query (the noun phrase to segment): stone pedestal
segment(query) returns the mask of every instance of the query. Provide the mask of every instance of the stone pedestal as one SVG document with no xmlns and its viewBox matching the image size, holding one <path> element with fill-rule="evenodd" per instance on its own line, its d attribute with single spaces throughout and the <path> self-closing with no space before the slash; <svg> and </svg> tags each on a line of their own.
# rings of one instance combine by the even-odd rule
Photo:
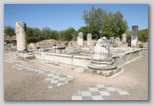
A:
<svg viewBox="0 0 154 106">
<path fill-rule="evenodd" d="M 89 70 L 90 69 L 89 71 L 93 71 L 91 72 L 95 73 L 93 72 L 100 73 L 105 76 L 110 76 L 112 72 L 113 74 L 115 70 L 113 70 L 117 68 L 118 67 L 114 65 L 114 61 L 112 57 L 112 54 L 110 49 L 110 45 L 107 39 L 105 38 L 107 37 L 104 37 L 100 39 L 97 42 L 95 47 L 94 48 L 94 53 L 91 61 L 89 65 L 88 66 Z"/>
<path fill-rule="evenodd" d="M 91 46 L 89 45 L 91 45 L 92 35 L 93 34 L 89 33 L 87 35 L 87 45 Z"/>
<path fill-rule="evenodd" d="M 81 31 L 78 35 L 77 39 L 77 43 L 79 46 L 83 46 L 83 33 Z"/>
<path fill-rule="evenodd" d="M 137 47 L 135 46 L 137 46 L 138 38 L 138 26 L 132 26 L 132 31 L 131 42 L 131 46 Z"/>
<path fill-rule="evenodd" d="M 16 22 L 16 33 L 17 47 L 17 51 L 22 52 L 27 52 L 27 46 L 26 33 L 26 23 L 22 22 Z"/>
</svg>

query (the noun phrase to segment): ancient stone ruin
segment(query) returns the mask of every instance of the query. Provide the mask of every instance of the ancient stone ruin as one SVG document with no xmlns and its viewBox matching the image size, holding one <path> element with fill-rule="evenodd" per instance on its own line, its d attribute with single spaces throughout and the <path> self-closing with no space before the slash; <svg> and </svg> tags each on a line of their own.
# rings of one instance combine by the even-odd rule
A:
<svg viewBox="0 0 154 106">
<path fill-rule="evenodd" d="M 114 47 L 118 47 L 120 43 L 120 38 L 118 37 L 116 37 L 114 41 L 114 46 L 113 44 Z"/>
<path fill-rule="evenodd" d="M 139 55 L 140 49 L 124 48 L 118 48 L 118 47 L 120 43 L 120 38 L 116 37 L 118 38 L 111 37 L 109 41 L 106 37 L 101 37 L 98 41 L 94 40 L 92 40 L 92 34 L 90 33 L 87 34 L 87 42 L 85 43 L 84 44 L 83 33 L 81 32 L 78 34 L 77 41 L 71 41 L 65 48 L 64 44 L 62 45 L 58 43 L 57 44 L 59 45 L 54 45 L 56 44 L 53 40 L 48 42 L 46 41 L 45 45 L 41 42 L 38 43 L 38 45 L 33 43 L 29 44 L 28 49 L 27 51 L 26 32 L 26 23 L 22 22 L 17 22 L 16 24 L 17 44 L 17 51 L 20 51 L 15 55 L 19 58 L 26 59 L 34 59 L 39 60 L 48 61 L 49 63 L 58 64 L 58 66 L 67 66 L 71 67 L 78 72 L 88 72 L 108 77 L 113 75 L 120 71 L 121 71 L 121 66 L 120 68 L 119 63 L 120 65 L 126 61 L 127 61 Z M 110 43 L 114 45 L 114 47 L 110 47 Z M 48 45 L 52 45 L 53 46 L 48 46 Z"/>
<path fill-rule="evenodd" d="M 122 34 L 122 43 L 125 44 L 127 39 L 127 35 L 126 34 Z"/>
<path fill-rule="evenodd" d="M 114 44 L 114 37 L 110 37 L 110 43 L 113 44 Z"/>
<path fill-rule="evenodd" d="M 26 32 L 26 23 L 24 22 L 16 22 L 16 33 L 17 47 L 17 51 L 20 52 L 16 54 L 18 58 L 25 59 L 34 59 L 35 57 L 33 53 L 29 53 L 27 49 L 27 45 Z"/>
<path fill-rule="evenodd" d="M 92 59 L 89 65 L 88 66 L 91 70 L 91 71 L 95 72 L 99 74 L 99 73 L 105 76 L 109 76 L 113 74 L 113 71 L 111 71 L 115 69 L 118 67 L 114 65 L 114 61 L 112 57 L 111 49 L 110 48 L 110 44 L 106 38 L 107 37 L 103 37 L 101 38 L 97 41 L 95 48 L 94 46 L 94 53 L 92 57 Z"/>
<path fill-rule="evenodd" d="M 78 35 L 77 39 L 77 43 L 79 46 L 83 46 L 83 33 L 81 31 Z"/>
<path fill-rule="evenodd" d="M 137 47 L 135 46 L 137 46 L 138 38 L 138 26 L 132 26 L 132 31 L 131 42 L 131 46 Z"/>
<path fill-rule="evenodd" d="M 26 23 L 22 22 L 16 22 L 16 33 L 17 47 L 17 51 L 20 52 L 26 52 L 27 50 L 27 46 L 26 33 Z"/>
<path fill-rule="evenodd" d="M 87 45 L 91 46 L 89 45 L 91 45 L 92 35 L 93 34 L 89 33 L 87 35 Z"/>
</svg>

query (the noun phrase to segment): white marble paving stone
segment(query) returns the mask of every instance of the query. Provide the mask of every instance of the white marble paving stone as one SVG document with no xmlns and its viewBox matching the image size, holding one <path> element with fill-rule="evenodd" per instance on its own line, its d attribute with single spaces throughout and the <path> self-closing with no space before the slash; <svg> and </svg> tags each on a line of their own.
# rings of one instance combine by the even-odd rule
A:
<svg viewBox="0 0 154 106">
<path fill-rule="evenodd" d="M 95 100 L 103 100 L 103 97 L 101 96 L 92 96 L 92 99 Z"/>
<path fill-rule="evenodd" d="M 54 76 L 54 74 L 48 74 L 48 76 Z"/>
<path fill-rule="evenodd" d="M 43 80 L 47 81 L 52 80 L 52 78 L 46 78 Z"/>
<path fill-rule="evenodd" d="M 116 88 L 117 91 L 124 91 L 122 89 Z"/>
<path fill-rule="evenodd" d="M 65 80 L 67 79 L 65 78 L 61 77 L 63 78 L 59 78 L 60 81 Z"/>
<path fill-rule="evenodd" d="M 100 90 L 97 88 L 91 88 L 90 86 L 89 90 L 93 92 L 98 92 Z"/>
<path fill-rule="evenodd" d="M 113 87 L 107 87 L 105 88 L 109 91 L 118 91 Z"/>
<path fill-rule="evenodd" d="M 82 98 L 82 100 L 88 100 L 86 99 L 90 100 L 90 98 L 93 100 L 112 100 L 112 96 L 116 95 L 118 94 L 122 96 L 127 95 L 128 95 L 130 94 L 126 91 L 122 90 L 118 88 L 111 87 L 107 87 L 103 84 L 96 84 L 96 85 L 88 87 L 88 88 L 84 90 L 80 90 L 72 96 L 81 96 Z M 105 88 L 106 89 L 101 89 L 101 88 Z M 116 93 L 113 93 L 114 92 Z"/>
<path fill-rule="evenodd" d="M 91 96 L 91 92 L 89 91 L 81 91 L 81 95 L 84 96 Z"/>
<path fill-rule="evenodd" d="M 121 95 L 128 95 L 130 94 L 126 91 L 119 91 L 117 92 Z"/>
<path fill-rule="evenodd" d="M 58 81 L 56 80 L 51 80 L 50 84 L 51 83 L 58 83 Z"/>
<path fill-rule="evenodd" d="M 58 83 L 57 86 L 61 86 L 65 84 L 66 83 Z"/>
<path fill-rule="evenodd" d="M 44 73 L 44 71 L 37 71 L 40 73 Z"/>
<path fill-rule="evenodd" d="M 69 81 L 65 81 L 65 84 L 69 83 L 67 82 Z"/>
<path fill-rule="evenodd" d="M 55 72 L 55 75 L 60 75 L 62 73 Z"/>
<path fill-rule="evenodd" d="M 67 75 L 68 80 L 69 79 L 73 79 L 73 76 L 69 75 Z"/>
<path fill-rule="evenodd" d="M 55 71 L 51 71 L 50 73 L 54 73 L 53 74 L 58 72 Z"/>
<path fill-rule="evenodd" d="M 100 91 L 100 94 L 103 96 L 111 96 L 111 94 L 107 91 Z"/>
<path fill-rule="evenodd" d="M 53 86 L 48 86 L 48 88 L 53 88 Z"/>
<path fill-rule="evenodd" d="M 55 78 L 59 78 L 61 76 L 53 76 L 53 80 Z"/>
<path fill-rule="evenodd" d="M 82 97 L 80 96 L 72 96 L 72 100 L 82 100 Z"/>
<path fill-rule="evenodd" d="M 105 85 L 103 84 L 97 84 L 96 87 L 99 88 L 105 88 Z"/>
</svg>

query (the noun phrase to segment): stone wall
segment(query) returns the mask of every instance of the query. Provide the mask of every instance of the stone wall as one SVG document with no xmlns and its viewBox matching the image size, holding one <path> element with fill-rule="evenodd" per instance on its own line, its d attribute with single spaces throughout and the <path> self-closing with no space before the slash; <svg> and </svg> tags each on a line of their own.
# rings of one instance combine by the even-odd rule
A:
<svg viewBox="0 0 154 106">
<path fill-rule="evenodd" d="M 39 53 L 35 53 L 35 55 L 36 59 L 40 59 L 49 61 L 62 63 L 65 64 L 77 66 L 82 67 L 88 67 L 86 66 L 90 63 L 92 56 L 79 56 L 75 55 L 61 54 L 52 53 L 38 52 Z M 132 59 L 137 56 L 139 56 L 141 51 L 143 50 L 141 49 L 132 49 L 130 50 L 129 48 L 130 51 L 127 50 L 126 52 L 120 53 L 113 56 L 115 63 L 115 64 L 120 65 L 127 61 Z"/>
</svg>

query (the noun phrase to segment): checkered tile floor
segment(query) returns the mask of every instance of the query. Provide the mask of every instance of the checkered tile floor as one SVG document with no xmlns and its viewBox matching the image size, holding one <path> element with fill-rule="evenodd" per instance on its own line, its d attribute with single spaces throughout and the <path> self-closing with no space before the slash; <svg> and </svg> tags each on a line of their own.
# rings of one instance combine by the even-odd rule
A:
<svg viewBox="0 0 154 106">
<path fill-rule="evenodd" d="M 68 83 L 74 79 L 73 76 L 68 76 L 70 75 L 65 76 L 67 75 L 62 75 L 62 74 L 55 71 L 53 71 L 46 69 L 38 69 L 37 67 L 30 65 L 21 63 L 17 63 L 13 65 L 13 68 L 15 68 L 19 70 L 32 71 L 37 72 L 43 74 L 47 76 L 44 80 L 45 81 L 49 82 L 48 88 L 52 88 L 64 85 Z"/>
<path fill-rule="evenodd" d="M 73 100 L 112 100 L 112 96 L 115 95 L 119 95 L 121 96 L 128 95 L 130 94 L 126 91 L 119 89 L 120 88 L 109 87 L 103 84 L 96 84 L 98 85 L 91 86 L 87 88 L 83 89 L 82 89 L 79 91 L 73 94 L 72 99 Z"/>
</svg>

